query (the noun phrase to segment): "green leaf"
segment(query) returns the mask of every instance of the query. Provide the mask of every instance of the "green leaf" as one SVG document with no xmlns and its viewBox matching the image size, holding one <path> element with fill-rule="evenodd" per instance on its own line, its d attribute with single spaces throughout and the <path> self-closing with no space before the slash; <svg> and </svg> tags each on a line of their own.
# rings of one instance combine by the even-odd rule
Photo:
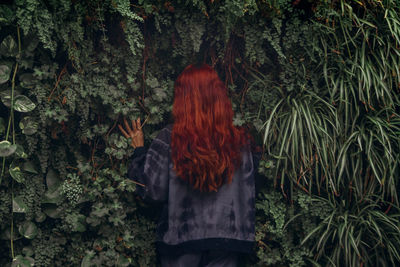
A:
<svg viewBox="0 0 400 267">
<path fill-rule="evenodd" d="M 26 73 L 19 75 L 19 78 L 21 87 L 26 88 L 32 88 L 36 82 L 36 78 L 34 77 L 32 73 Z"/>
<path fill-rule="evenodd" d="M 49 191 L 52 192 L 56 190 L 61 184 L 61 181 L 57 173 L 52 169 L 50 169 L 47 174 L 46 177 L 46 184 Z"/>
<path fill-rule="evenodd" d="M 8 227 L 4 229 L 0 234 L 0 239 L 6 240 L 10 240 L 11 238 L 11 229 Z M 18 239 L 17 234 L 18 232 L 17 231 L 13 231 L 13 239 L 14 241 L 17 237 Z"/>
<path fill-rule="evenodd" d="M 23 95 L 17 95 L 14 100 L 14 109 L 19 112 L 29 112 L 33 110 L 36 106 L 29 98 Z"/>
<path fill-rule="evenodd" d="M 42 212 L 37 212 L 39 213 L 36 213 L 35 221 L 39 223 L 43 222 L 46 218 L 46 214 Z"/>
<path fill-rule="evenodd" d="M 13 10 L 15 9 L 11 9 L 10 6 L 6 5 L 3 5 L 2 8 L 1 13 L 1 17 L 0 19 L 3 24 L 3 21 L 6 26 L 14 20 L 15 12 Z"/>
<path fill-rule="evenodd" d="M 18 48 L 16 43 L 14 39 L 11 35 L 7 35 L 9 36 L 5 37 L 0 45 L 0 52 L 3 56 L 4 55 L 12 57 L 16 56 L 18 52 Z"/>
<path fill-rule="evenodd" d="M 0 96 L 1 100 L 5 106 L 10 108 L 11 106 L 11 90 L 7 90 L 0 92 Z"/>
<path fill-rule="evenodd" d="M 13 179 L 19 183 L 20 183 L 24 180 L 24 176 L 22 172 L 20 167 L 15 165 L 14 160 L 9 167 L 9 172 Z"/>
<path fill-rule="evenodd" d="M 147 78 L 146 80 L 146 84 L 153 88 L 155 88 L 159 86 L 159 83 L 157 79 L 155 78 Z"/>
<path fill-rule="evenodd" d="M 60 218 L 61 212 L 61 210 L 57 209 L 57 205 L 53 204 L 48 204 L 43 208 L 43 212 L 48 216 L 53 219 Z"/>
<path fill-rule="evenodd" d="M 19 126 L 22 131 L 22 133 L 27 135 L 31 135 L 36 133 L 38 129 L 38 122 L 33 119 L 32 117 L 26 116 L 19 122 Z"/>
<path fill-rule="evenodd" d="M 15 153 L 16 157 L 25 159 L 29 156 L 25 153 L 23 146 L 19 144 L 16 144 L 17 147 Z"/>
<path fill-rule="evenodd" d="M 11 155 L 16 151 L 17 147 L 17 146 L 10 143 L 9 141 L 4 140 L 0 142 L 0 156 L 3 157 L 7 157 Z"/>
<path fill-rule="evenodd" d="M 10 89 L 8 89 L 0 92 L 0 96 L 1 100 L 6 107 L 10 108 L 11 106 L 11 96 L 12 90 Z M 14 90 L 14 96 L 15 96 L 20 94 L 19 90 Z"/>
<path fill-rule="evenodd" d="M 0 84 L 6 83 L 9 79 L 10 78 L 11 70 L 9 66 L 5 65 L 0 65 Z"/>
<path fill-rule="evenodd" d="M 41 203 L 57 204 L 61 202 L 63 198 L 63 196 L 60 192 L 60 190 L 62 189 L 58 188 L 55 190 L 50 190 L 46 191 L 46 192 L 43 196 Z"/>
<path fill-rule="evenodd" d="M 38 232 L 37 226 L 32 222 L 30 221 L 26 221 L 21 225 L 20 225 L 19 229 L 19 233 L 24 236 L 24 237 L 28 239 L 32 239 L 35 238 Z"/>
<path fill-rule="evenodd" d="M 34 259 L 30 257 L 24 257 L 21 255 L 17 255 L 13 260 L 11 266 L 12 267 L 27 267 L 34 266 Z"/>
<path fill-rule="evenodd" d="M 274 167 L 274 165 L 273 161 L 269 160 L 265 162 L 264 167 L 266 168 L 270 168 Z"/>
<path fill-rule="evenodd" d="M 27 246 L 22 249 L 22 253 L 26 256 L 30 257 L 31 256 L 34 254 L 33 248 L 31 246 Z"/>
<path fill-rule="evenodd" d="M 131 259 L 124 256 L 125 255 L 119 254 L 118 257 L 116 265 L 118 267 L 125 267 L 130 265 L 131 261 Z"/>
<path fill-rule="evenodd" d="M 86 255 L 84 257 L 81 262 L 81 267 L 91 267 L 91 260 L 95 254 L 95 252 L 93 251 L 88 251 Z"/>
<path fill-rule="evenodd" d="M 73 224 L 72 230 L 78 232 L 85 232 L 86 230 L 85 219 L 87 218 L 83 215 L 81 214 L 76 217 L 76 221 Z"/>
<path fill-rule="evenodd" d="M 18 196 L 13 199 L 13 203 L 12 208 L 14 213 L 25 213 L 28 209 L 27 205 L 25 204 L 20 196 Z"/>
<path fill-rule="evenodd" d="M 34 174 L 38 174 L 38 173 L 33 162 L 31 161 L 26 161 L 28 162 L 24 162 L 22 166 L 22 170 L 26 172 L 28 172 Z"/>
</svg>

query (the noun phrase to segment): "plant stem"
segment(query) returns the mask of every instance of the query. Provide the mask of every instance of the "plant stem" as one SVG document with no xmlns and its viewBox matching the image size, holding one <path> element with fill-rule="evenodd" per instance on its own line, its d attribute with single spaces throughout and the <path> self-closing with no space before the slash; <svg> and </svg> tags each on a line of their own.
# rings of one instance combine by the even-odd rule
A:
<svg viewBox="0 0 400 267">
<path fill-rule="evenodd" d="M 13 260 L 15 258 L 13 244 L 14 229 L 13 226 L 13 202 L 11 205 L 11 225 L 10 236 L 11 250 L 11 254 Z M 13 179 L 12 178 L 12 188 L 11 192 L 12 202 L 14 197 L 13 191 L 14 183 Z"/>
<path fill-rule="evenodd" d="M 10 122 L 11 120 L 12 124 L 13 144 L 15 145 L 15 132 L 14 117 L 13 113 L 14 107 L 14 97 L 15 81 L 16 73 L 18 69 L 19 59 L 21 55 L 21 46 L 20 33 L 19 26 L 17 25 L 18 47 L 18 52 L 16 65 L 14 71 L 12 80 L 11 99 L 11 104 L 10 117 L 7 130 L 6 140 L 8 140 L 8 137 L 10 129 Z M 13 208 L 14 196 L 13 192 L 14 186 L 14 179 L 11 179 L 11 224 L 10 235 L 11 255 L 13 260 L 15 256 L 14 254 L 13 239 L 14 232 L 13 215 Z M 4 159 L 3 157 L 3 167 L 4 165 L 5 157 Z M 4 167 L 3 170 L 4 172 Z"/>
<path fill-rule="evenodd" d="M 6 136 L 5 140 L 8 141 L 8 139 L 11 127 L 11 123 L 12 123 L 13 129 L 13 144 L 15 144 L 15 135 L 14 120 L 13 111 L 14 99 L 15 79 L 18 68 L 18 61 L 17 61 L 15 66 L 11 83 L 12 83 L 11 94 L 11 106 L 10 115 L 7 128 Z M 20 57 L 21 50 L 21 46 L 20 35 L 19 26 L 17 26 L 18 44 L 19 54 L 18 52 L 18 57 Z M 5 157 L 3 157 L 2 165 L 2 169 L 0 179 L 0 184 L 4 175 L 5 167 Z"/>
</svg>

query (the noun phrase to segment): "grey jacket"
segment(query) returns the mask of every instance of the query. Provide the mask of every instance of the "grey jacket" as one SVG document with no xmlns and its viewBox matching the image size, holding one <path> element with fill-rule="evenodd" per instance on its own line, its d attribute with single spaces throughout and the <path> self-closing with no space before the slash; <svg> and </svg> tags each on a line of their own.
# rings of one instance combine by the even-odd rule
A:
<svg viewBox="0 0 400 267">
<path fill-rule="evenodd" d="M 161 202 L 163 206 L 163 211 L 158 224 L 156 245 L 160 254 L 174 254 L 211 249 L 220 249 L 248 253 L 252 252 L 255 239 L 255 171 L 258 165 L 255 161 L 249 145 L 242 148 L 242 165 L 235 172 L 231 184 L 224 184 L 217 192 L 203 193 L 192 189 L 190 185 L 178 178 L 172 168 L 173 164 L 171 158 L 171 139 L 172 123 L 161 130 L 148 149 L 141 147 L 135 149 L 128 171 L 129 178 L 146 186 L 137 185 L 136 192 L 144 199 Z"/>
</svg>

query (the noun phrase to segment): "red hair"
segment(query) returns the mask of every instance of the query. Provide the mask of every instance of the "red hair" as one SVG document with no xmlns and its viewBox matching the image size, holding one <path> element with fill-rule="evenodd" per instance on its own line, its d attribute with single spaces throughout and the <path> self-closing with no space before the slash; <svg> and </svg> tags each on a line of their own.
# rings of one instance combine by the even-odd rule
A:
<svg viewBox="0 0 400 267">
<path fill-rule="evenodd" d="M 233 113 L 231 101 L 228 97 L 226 87 L 219 78 L 215 70 L 206 64 L 196 66 L 192 64 L 186 67 L 176 80 L 174 86 L 174 100 L 172 113 L 174 118 L 172 133 L 171 147 L 174 169 L 178 177 L 187 182 L 195 189 L 205 192 L 216 191 L 222 184 L 231 182 L 235 168 L 240 166 L 241 162 L 240 149 L 249 138 L 243 128 L 236 128 L 233 124 Z"/>
</svg>

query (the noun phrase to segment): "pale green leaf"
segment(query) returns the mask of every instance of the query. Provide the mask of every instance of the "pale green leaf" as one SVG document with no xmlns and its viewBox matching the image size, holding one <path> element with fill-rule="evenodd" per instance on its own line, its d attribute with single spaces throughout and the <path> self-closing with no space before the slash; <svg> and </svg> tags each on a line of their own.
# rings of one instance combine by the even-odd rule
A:
<svg viewBox="0 0 400 267">
<path fill-rule="evenodd" d="M 38 232 L 37 226 L 32 222 L 30 221 L 26 221 L 21 225 L 20 225 L 19 229 L 19 233 L 24 236 L 24 237 L 28 239 L 32 239 L 35 238 Z"/>
<path fill-rule="evenodd" d="M 34 259 L 28 256 L 24 257 L 21 255 L 17 255 L 13 260 L 11 266 L 12 267 L 29 267 L 34 266 Z"/>
<path fill-rule="evenodd" d="M 33 119 L 32 117 L 26 116 L 19 122 L 19 126 L 22 131 L 22 133 L 27 135 L 31 135 L 36 133 L 38 129 L 38 122 Z"/>
<path fill-rule="evenodd" d="M 8 81 L 10 77 L 11 71 L 12 70 L 8 67 L 10 66 L 4 65 L 0 65 L 0 84 L 2 84 Z"/>
<path fill-rule="evenodd" d="M 0 45 L 0 50 L 1 54 L 12 57 L 16 56 L 18 52 L 18 49 L 17 44 L 14 39 L 11 35 L 7 35 L 9 36 L 5 37 Z"/>
<path fill-rule="evenodd" d="M 27 205 L 25 204 L 20 196 L 18 196 L 13 199 L 13 206 L 12 204 L 13 212 L 16 213 L 25 213 L 28 209 Z"/>
<path fill-rule="evenodd" d="M 23 182 L 24 176 L 22 172 L 20 167 L 19 166 L 15 166 L 13 161 L 13 163 L 10 165 L 9 172 L 13 179 L 19 183 Z"/>
<path fill-rule="evenodd" d="M 16 151 L 17 147 L 17 146 L 10 143 L 9 141 L 4 140 L 0 142 L 0 156 L 3 157 L 7 157 L 11 155 Z"/>
<path fill-rule="evenodd" d="M 14 100 L 14 109 L 19 112 L 29 112 L 33 110 L 36 106 L 29 98 L 23 95 L 17 95 Z"/>
</svg>

